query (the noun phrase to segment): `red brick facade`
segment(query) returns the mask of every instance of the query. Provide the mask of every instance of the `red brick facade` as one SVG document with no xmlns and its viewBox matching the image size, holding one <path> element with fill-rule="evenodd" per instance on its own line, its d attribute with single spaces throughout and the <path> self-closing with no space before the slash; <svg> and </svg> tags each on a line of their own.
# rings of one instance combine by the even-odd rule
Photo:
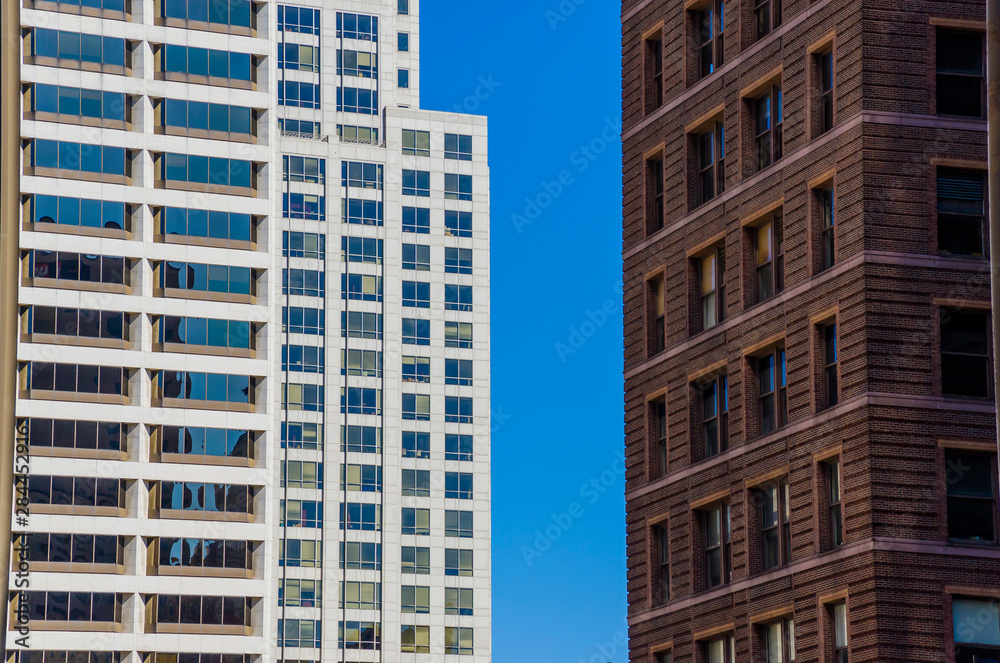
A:
<svg viewBox="0 0 1000 663">
<path fill-rule="evenodd" d="M 755 0 L 725 0 L 724 58 L 720 69 L 698 80 L 695 15 L 709 0 L 624 0 L 622 8 L 623 100 L 623 240 L 627 536 L 630 661 L 655 663 L 658 652 L 670 652 L 673 663 L 707 662 L 709 641 L 732 635 L 736 663 L 765 662 L 764 625 L 782 618 L 794 619 L 795 662 L 835 663 L 830 606 L 846 602 L 849 660 L 896 663 L 956 661 L 951 608 L 953 597 L 1000 599 L 1000 545 L 949 539 L 945 449 L 956 448 L 996 454 L 993 400 L 945 395 L 942 388 L 941 317 L 957 311 L 988 311 L 990 293 L 987 261 L 941 254 L 938 247 L 937 172 L 942 166 L 986 171 L 986 121 L 937 114 L 935 38 L 939 29 L 963 30 L 977 40 L 985 29 L 984 0 L 783 0 L 780 26 L 756 41 L 751 18 Z M 760 487 L 788 480 L 790 547 L 782 564 L 765 571 L 761 554 Z M 784 290 L 765 301 L 756 301 L 755 228 L 778 215 L 783 229 Z M 773 350 L 784 348 L 787 368 L 787 417 L 773 432 L 762 434 L 757 366 Z M 760 170 L 755 163 L 753 99 L 779 85 L 783 101 L 781 157 Z M 705 511 L 727 502 L 731 516 L 731 580 L 707 589 Z M 724 192 L 700 203 L 698 135 L 720 121 L 725 135 Z M 728 449 L 705 454 L 704 385 L 720 376 L 728 380 Z M 725 319 L 703 331 L 700 258 L 722 246 Z M 833 542 L 827 484 L 827 461 L 840 462 L 843 542 Z M 833 128 L 822 131 L 821 55 L 831 51 L 833 64 Z M 823 270 L 823 191 L 832 191 L 834 265 Z M 663 158 L 663 218 L 649 221 L 653 194 L 647 160 Z M 654 537 L 657 526 L 669 531 L 669 597 L 658 588 L 659 547 Z M 662 475 L 656 445 L 655 400 L 667 403 L 666 473 Z M 653 101 L 649 42 L 661 37 L 663 102 Z M 653 341 L 656 278 L 664 281 L 665 350 Z M 836 324 L 837 360 L 828 375 L 823 325 Z"/>
</svg>

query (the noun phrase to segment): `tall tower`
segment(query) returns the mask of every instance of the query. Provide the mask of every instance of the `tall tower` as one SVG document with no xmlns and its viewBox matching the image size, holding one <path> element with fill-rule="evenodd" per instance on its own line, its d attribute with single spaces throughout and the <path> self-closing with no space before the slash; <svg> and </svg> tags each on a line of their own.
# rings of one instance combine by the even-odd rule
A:
<svg viewBox="0 0 1000 663">
<path fill-rule="evenodd" d="M 1000 657 L 1000 558 L 986 217 L 985 16 L 984 2 L 881 3 L 870 0 L 629 0 L 622 3 L 624 150 L 623 164 L 628 588 L 631 662 L 667 663 L 916 661 L 985 662 Z"/>
<path fill-rule="evenodd" d="M 486 119 L 419 110 L 417 2 L 398 1 L 273 3 L 248 0 L 25 0 L 22 5 L 21 244 L 17 421 L 30 450 L 26 521 L 15 520 L 14 572 L 26 561 L 29 586 L 12 584 L 8 657 L 35 663 L 230 663 L 401 660 L 402 652 L 488 661 L 490 655 L 489 348 L 489 196 Z"/>
<path fill-rule="evenodd" d="M 284 592 L 277 599 L 277 660 L 402 661 L 400 654 L 463 655 L 486 662 L 490 658 L 489 313 L 489 191 L 486 119 L 419 109 L 419 30 L 417 2 L 394 2 L 315 2 L 278 6 L 278 118 L 282 174 L 273 198 L 280 203 L 282 253 L 274 252 L 284 279 L 273 314 L 281 323 L 280 391 L 274 412 L 282 443 L 272 446 L 274 467 L 284 467 L 274 529 L 281 550 L 274 571 Z"/>
</svg>

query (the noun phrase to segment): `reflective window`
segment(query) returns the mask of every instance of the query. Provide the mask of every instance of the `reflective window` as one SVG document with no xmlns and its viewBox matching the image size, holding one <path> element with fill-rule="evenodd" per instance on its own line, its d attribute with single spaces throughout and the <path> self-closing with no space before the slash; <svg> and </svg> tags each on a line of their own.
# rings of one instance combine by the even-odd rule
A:
<svg viewBox="0 0 1000 663">
<path fill-rule="evenodd" d="M 163 426 L 159 429 L 161 453 L 247 458 L 251 456 L 253 440 L 248 430 L 196 427 Z"/>
<path fill-rule="evenodd" d="M 383 206 L 381 202 L 372 200 L 368 200 L 352 199 L 348 197 L 342 200 L 342 216 L 347 223 L 366 225 L 381 226 L 383 222 Z"/>
<path fill-rule="evenodd" d="M 162 104 L 162 126 L 169 126 L 210 131 L 228 132 L 237 134 L 254 135 L 253 111 L 250 107 L 172 99 L 163 99 Z"/>
<path fill-rule="evenodd" d="M 325 221 L 325 197 L 313 194 L 295 193 L 285 193 L 283 196 L 283 213 L 286 218 Z"/>
<path fill-rule="evenodd" d="M 337 17 L 337 37 L 341 37 L 347 39 L 356 39 L 366 41 L 377 41 L 378 31 L 378 18 L 374 16 L 338 12 Z"/>
<path fill-rule="evenodd" d="M 165 262 L 160 266 L 160 287 L 194 291 L 249 295 L 253 294 L 256 275 L 250 268 L 225 265 L 210 265 L 191 263 Z"/>
<path fill-rule="evenodd" d="M 28 548 L 28 559 L 34 562 L 101 564 L 124 564 L 124 539 L 114 535 L 73 534 L 51 533 L 33 533 L 23 535 L 22 543 Z"/>
<path fill-rule="evenodd" d="M 468 161 L 472 161 L 472 136 L 468 135 L 445 133 L 445 148 L 444 153 L 446 159 L 463 160 Z"/>
<path fill-rule="evenodd" d="M 320 68 L 320 47 L 301 44 L 278 42 L 278 67 L 281 69 L 318 72 Z M 338 61 L 338 74 L 341 74 Z"/>
<path fill-rule="evenodd" d="M 404 169 L 402 173 L 402 191 L 403 195 L 426 197 L 430 197 L 430 172 Z"/>
<path fill-rule="evenodd" d="M 473 436 L 464 434 L 445 434 L 445 459 L 452 461 L 473 461 Z"/>
<path fill-rule="evenodd" d="M 125 39 L 42 28 L 36 28 L 33 33 L 34 56 L 125 67 L 127 46 Z"/>
<path fill-rule="evenodd" d="M 425 208 L 403 207 L 402 218 L 402 231 L 420 234 L 429 234 L 430 230 L 430 210 Z"/>
<path fill-rule="evenodd" d="M 302 334 L 319 335 L 323 333 L 325 326 L 325 311 L 321 309 L 316 309 L 301 307 L 283 307 L 282 314 L 283 331 Z"/>
<path fill-rule="evenodd" d="M 162 537 L 159 541 L 159 566 L 251 569 L 252 551 L 250 542 L 239 540 Z"/>
<path fill-rule="evenodd" d="M 445 234 L 458 237 L 472 237 L 472 214 L 469 212 L 462 212 L 445 210 Z"/>
<path fill-rule="evenodd" d="M 192 209 L 165 207 L 158 211 L 157 218 L 159 232 L 164 235 L 172 235 L 231 240 L 236 241 L 251 241 L 254 218 L 248 214 L 200 209 Z"/>
<path fill-rule="evenodd" d="M 251 0 L 162 0 L 161 5 L 162 17 L 245 27 L 250 27 L 253 10 Z"/>
<path fill-rule="evenodd" d="M 244 160 L 171 153 L 165 153 L 161 156 L 160 175 L 162 180 L 247 188 L 251 188 L 253 184 L 254 164 L 250 161 Z"/>
<path fill-rule="evenodd" d="M 311 83 L 294 81 L 279 81 L 277 86 L 278 90 L 278 104 L 285 106 L 320 109 L 320 85 Z"/>
<path fill-rule="evenodd" d="M 127 338 L 127 330 L 132 318 L 121 312 L 71 308 L 34 306 L 29 309 L 28 318 L 29 333 L 59 335 L 77 338 L 101 338 L 123 340 Z"/>
<path fill-rule="evenodd" d="M 120 93 L 38 83 L 33 88 L 34 111 L 121 121 L 126 121 L 127 100 L 124 93 Z"/>
<path fill-rule="evenodd" d="M 162 72 L 177 73 L 199 76 L 206 76 L 244 81 L 252 81 L 254 62 L 250 54 L 169 44 L 162 46 Z"/>
<path fill-rule="evenodd" d="M 419 345 L 430 345 L 430 321 L 417 319 L 402 318 L 402 339 L 403 344 Z"/>
<path fill-rule="evenodd" d="M 377 55 L 373 53 L 365 51 L 347 50 L 337 50 L 337 74 L 339 75 L 360 77 L 365 78 L 372 78 L 376 77 L 378 72 L 377 61 Z"/>
<path fill-rule="evenodd" d="M 301 422 L 282 422 L 281 431 L 281 444 L 282 448 L 317 450 L 322 450 L 323 444 L 322 424 Z"/>
<path fill-rule="evenodd" d="M 381 429 L 376 427 L 351 425 L 341 427 L 341 451 L 360 453 L 381 453 Z"/>
<path fill-rule="evenodd" d="M 119 451 L 125 449 L 127 427 L 121 423 L 54 419 L 31 418 L 23 421 L 28 427 L 28 439 L 31 446 L 39 448 L 61 448 L 82 450 L 86 449 L 95 450 Z"/>
<path fill-rule="evenodd" d="M 402 456 L 408 458 L 413 458 L 428 459 L 431 457 L 430 446 L 430 433 L 425 433 L 404 431 L 402 434 Z"/>
<path fill-rule="evenodd" d="M 235 513 L 248 514 L 253 513 L 253 500 L 255 491 L 252 487 L 244 485 L 221 484 L 193 482 L 161 482 L 160 487 L 161 493 L 160 508 L 164 510 L 174 510 Z"/>
<path fill-rule="evenodd" d="M 27 389 L 38 390 L 121 396 L 127 396 L 127 372 L 122 367 L 112 366 L 85 365 L 36 362 L 29 362 L 27 373 Z"/>
<path fill-rule="evenodd" d="M 282 293 L 286 294 L 319 297 L 325 296 L 325 280 L 323 271 L 292 268 L 283 270 L 283 286 Z"/>
<path fill-rule="evenodd" d="M 445 199 L 463 200 L 472 201 L 472 175 L 445 174 Z"/>
<path fill-rule="evenodd" d="M 184 372 L 164 370 L 158 374 L 157 383 L 161 398 L 169 398 L 199 401 L 239 403 L 250 403 L 252 399 L 252 390 L 255 386 L 253 379 L 245 375 L 232 375 L 212 373 Z"/>
<path fill-rule="evenodd" d="M 48 168 L 99 174 L 125 176 L 129 170 L 130 155 L 125 148 L 41 139 L 35 139 L 32 144 L 32 165 L 36 168 Z"/>
<path fill-rule="evenodd" d="M 311 34 L 319 34 L 320 26 L 320 10 L 302 7 L 279 5 L 277 11 L 278 30 Z"/>
<path fill-rule="evenodd" d="M 47 195 L 38 194 L 31 197 L 31 220 L 35 223 L 52 223 L 71 226 L 114 229 L 119 230 L 128 228 L 130 217 L 129 208 L 122 202 Z"/>
<path fill-rule="evenodd" d="M 337 92 L 337 111 L 373 115 L 378 115 L 378 95 L 377 91 L 368 90 L 349 87 L 338 87 Z"/>
</svg>

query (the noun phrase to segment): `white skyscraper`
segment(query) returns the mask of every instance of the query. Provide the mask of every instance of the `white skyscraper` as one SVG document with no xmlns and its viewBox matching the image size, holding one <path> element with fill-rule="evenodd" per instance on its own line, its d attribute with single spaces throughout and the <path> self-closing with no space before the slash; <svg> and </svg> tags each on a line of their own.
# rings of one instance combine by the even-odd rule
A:
<svg viewBox="0 0 1000 663">
<path fill-rule="evenodd" d="M 418 2 L 328 0 L 285 4 L 239 0 L 23 0 L 23 150 L 18 421 L 31 443 L 28 523 L 15 523 L 15 566 L 22 549 L 29 559 L 30 586 L 12 602 L 7 647 L 25 663 L 248 663 L 284 661 L 490 660 L 489 185 L 485 118 L 419 110 Z M 18 609 L 27 621 L 27 649 L 19 644 Z"/>
</svg>

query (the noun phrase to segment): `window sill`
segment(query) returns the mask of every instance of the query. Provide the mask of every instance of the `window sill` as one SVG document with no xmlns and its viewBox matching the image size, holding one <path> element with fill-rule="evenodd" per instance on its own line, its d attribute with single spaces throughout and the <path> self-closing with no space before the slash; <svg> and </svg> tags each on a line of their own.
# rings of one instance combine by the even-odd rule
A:
<svg viewBox="0 0 1000 663">
<path fill-rule="evenodd" d="M 65 58 L 57 58 L 42 56 L 31 56 L 29 55 L 24 58 L 25 65 L 30 65 L 56 67 L 63 69 L 85 71 L 116 75 L 132 76 L 132 68 L 127 66 L 88 62 Z"/>
<path fill-rule="evenodd" d="M 991 397 L 959 395 L 951 394 L 942 394 L 940 397 L 947 402 L 964 403 L 976 403 L 993 404 L 995 399 Z"/>
<path fill-rule="evenodd" d="M 52 288 L 66 290 L 97 292 L 104 294 L 131 294 L 131 288 L 123 284 L 107 283 L 84 281 L 74 281 L 67 279 L 59 279 L 35 277 L 22 279 L 21 285 L 25 287 Z"/>
<path fill-rule="evenodd" d="M 132 349 L 129 341 L 105 338 L 96 338 L 77 336 L 69 336 L 50 334 L 21 334 L 21 342 L 38 344 L 69 345 L 76 347 L 91 347 L 126 350 Z"/>
<path fill-rule="evenodd" d="M 26 165 L 24 169 L 24 175 L 30 177 L 46 177 L 67 179 L 108 184 L 127 185 L 132 185 L 131 176 L 125 175 L 98 173 L 58 168 L 40 167 L 31 167 Z"/>
<path fill-rule="evenodd" d="M 170 453 L 152 453 L 150 458 L 152 462 L 157 462 L 171 464 L 184 464 L 231 467 L 254 467 L 255 465 L 253 458 L 188 454 Z"/>
<path fill-rule="evenodd" d="M 254 523 L 255 519 L 253 513 L 217 512 L 197 510 L 161 509 L 151 508 L 149 514 L 150 519 L 196 521 L 233 522 L 238 523 Z"/>
<path fill-rule="evenodd" d="M 73 124 L 83 126 L 130 131 L 132 130 L 132 124 L 123 120 L 117 120 L 79 115 L 73 115 L 61 113 L 39 112 L 24 111 L 24 120 L 29 121 L 55 122 L 65 124 Z"/>
<path fill-rule="evenodd" d="M 238 89 L 257 90 L 257 85 L 256 81 L 251 81 L 214 76 L 190 74 L 176 72 L 158 71 L 155 75 L 155 80 L 160 80 L 193 84 L 197 84 L 208 85 L 214 87 L 226 87 Z"/>
<path fill-rule="evenodd" d="M 67 392 L 51 390 L 29 389 L 20 391 L 20 397 L 24 399 L 90 403 L 95 404 L 130 405 L 128 395 L 106 394 L 99 394 L 80 392 Z"/>
<path fill-rule="evenodd" d="M 160 234 L 154 234 L 154 242 L 158 243 L 191 246 L 200 246 L 238 250 L 244 250 L 257 251 L 257 241 L 233 240 L 227 239 L 192 236 L 188 235 Z"/>
<path fill-rule="evenodd" d="M 120 564 L 106 564 L 71 562 L 44 562 L 29 560 L 31 571 L 36 572 L 77 573 L 100 574 L 109 574 L 124 575 L 125 571 L 124 565 Z"/>
<path fill-rule="evenodd" d="M 157 179 L 155 182 L 155 188 L 160 189 L 175 190 L 204 193 L 250 197 L 256 197 L 257 193 L 255 187 L 243 187 L 226 185 Z"/>
<path fill-rule="evenodd" d="M 42 447 L 31 445 L 31 455 L 39 457 L 89 459 L 119 461 L 127 460 L 128 454 L 124 451 L 120 451 L 105 449 L 89 449 L 58 447 Z"/>
<path fill-rule="evenodd" d="M 62 631 L 85 632 L 107 632 L 118 633 L 122 632 L 122 625 L 114 622 L 65 621 L 55 621 L 44 620 L 40 621 L 29 621 L 27 625 L 30 630 L 35 631 Z"/>
<path fill-rule="evenodd" d="M 948 545 L 964 548 L 980 549 L 987 548 L 996 548 L 1000 547 L 997 541 L 973 541 L 965 539 L 956 539 L 948 538 L 945 543 Z"/>
<path fill-rule="evenodd" d="M 257 144 L 257 136 L 251 134 L 223 131 L 196 129 L 162 125 L 155 128 L 154 133 L 162 135 L 177 136 L 193 138 L 200 138 L 252 144 Z"/>
<path fill-rule="evenodd" d="M 173 27 L 210 32 L 225 35 L 238 35 L 256 37 L 258 32 L 254 26 L 242 26 L 168 17 L 159 17 L 154 20 L 154 25 L 169 27 Z"/>
<path fill-rule="evenodd" d="M 156 623 L 147 625 L 145 633 L 152 633 L 193 634 L 216 635 L 243 635 L 247 636 L 252 635 L 252 627 L 236 625 L 183 624 L 172 624 Z"/>
<path fill-rule="evenodd" d="M 102 517 L 102 516 L 122 518 L 126 518 L 126 510 L 120 507 L 96 506 L 61 505 L 41 504 L 34 503 L 30 505 L 30 510 L 32 514 L 56 515 L 89 516 Z"/>
<path fill-rule="evenodd" d="M 252 295 L 222 293 L 191 290 L 176 288 L 153 288 L 154 297 L 209 301 L 228 303 L 256 304 L 256 297 Z"/>
<path fill-rule="evenodd" d="M 23 224 L 23 230 L 27 232 L 33 232 L 67 234 L 98 237 L 110 239 L 120 239 L 131 240 L 132 236 L 131 232 L 118 228 L 114 228 L 82 226 L 54 223 L 37 223 L 27 222 Z"/>
<path fill-rule="evenodd" d="M 233 403 L 225 401 L 205 401 L 177 398 L 159 398 L 153 397 L 151 403 L 151 407 L 174 408 L 197 410 L 251 413 L 255 412 L 254 404 L 240 403 Z"/>
<path fill-rule="evenodd" d="M 153 343 L 152 348 L 153 352 L 192 354 L 210 356 L 218 356 L 223 353 L 226 357 L 240 358 L 256 358 L 256 353 L 254 349 L 201 345 L 186 344 L 178 343 Z"/>
<path fill-rule="evenodd" d="M 130 12 L 119 10 L 113 10 L 69 4 L 47 0 L 25 0 L 24 5 L 25 9 L 31 9 L 95 17 L 112 20 L 132 21 L 132 15 Z"/>
<path fill-rule="evenodd" d="M 213 567 L 161 566 L 151 566 L 147 568 L 147 575 L 158 576 L 191 577 L 218 578 L 243 579 L 254 579 L 254 573 L 252 569 L 223 568 Z"/>
</svg>

